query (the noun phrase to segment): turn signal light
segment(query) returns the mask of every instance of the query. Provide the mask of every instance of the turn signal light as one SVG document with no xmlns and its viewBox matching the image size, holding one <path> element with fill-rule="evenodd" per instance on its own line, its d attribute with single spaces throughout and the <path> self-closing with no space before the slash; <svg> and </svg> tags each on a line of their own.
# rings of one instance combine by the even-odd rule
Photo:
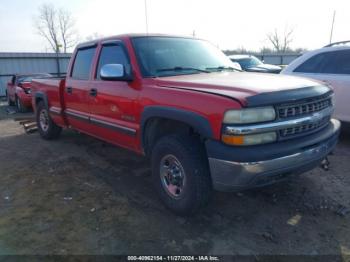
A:
<svg viewBox="0 0 350 262">
<path fill-rule="evenodd" d="M 274 132 L 270 132 L 266 133 L 249 135 L 229 135 L 223 134 L 222 136 L 222 140 L 225 144 L 232 145 L 245 146 L 263 144 L 274 142 L 276 141 L 277 137 L 276 133 Z"/>
<path fill-rule="evenodd" d="M 227 144 L 232 145 L 243 145 L 244 143 L 244 137 L 242 136 L 223 135 L 222 136 L 222 141 Z"/>
</svg>

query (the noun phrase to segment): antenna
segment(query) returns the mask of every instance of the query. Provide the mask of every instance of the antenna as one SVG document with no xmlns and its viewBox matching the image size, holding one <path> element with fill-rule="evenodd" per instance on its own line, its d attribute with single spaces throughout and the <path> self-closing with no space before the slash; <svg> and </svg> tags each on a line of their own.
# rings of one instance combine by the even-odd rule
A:
<svg viewBox="0 0 350 262">
<path fill-rule="evenodd" d="M 332 24 L 330 36 L 330 42 L 329 42 L 331 45 L 332 41 L 333 31 L 335 19 L 336 12 L 334 9 Z"/>
<path fill-rule="evenodd" d="M 147 4 L 147 0 L 144 0 L 145 12 L 145 16 L 146 28 L 146 32 L 148 35 L 148 15 Z"/>
</svg>

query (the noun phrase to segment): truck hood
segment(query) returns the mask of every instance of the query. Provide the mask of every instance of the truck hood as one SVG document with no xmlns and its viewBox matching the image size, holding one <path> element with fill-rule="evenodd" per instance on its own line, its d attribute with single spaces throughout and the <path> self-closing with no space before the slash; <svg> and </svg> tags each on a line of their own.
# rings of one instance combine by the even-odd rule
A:
<svg viewBox="0 0 350 262">
<path fill-rule="evenodd" d="M 255 97 L 264 97 L 273 94 L 276 96 L 278 94 L 284 94 L 279 99 L 278 103 L 282 102 L 321 95 L 330 91 L 329 87 L 323 85 L 319 82 L 300 77 L 281 75 L 238 72 L 216 72 L 214 73 L 205 73 L 186 75 L 182 75 L 156 78 L 158 86 L 183 89 L 214 94 L 224 96 L 238 100 L 243 105 L 257 105 Z M 250 101 L 255 101 L 255 103 L 249 102 Z"/>
</svg>

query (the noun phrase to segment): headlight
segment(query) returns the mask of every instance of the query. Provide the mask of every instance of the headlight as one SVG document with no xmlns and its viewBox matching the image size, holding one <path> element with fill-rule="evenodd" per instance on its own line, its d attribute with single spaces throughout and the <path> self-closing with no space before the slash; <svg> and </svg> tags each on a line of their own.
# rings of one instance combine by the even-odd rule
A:
<svg viewBox="0 0 350 262">
<path fill-rule="evenodd" d="M 258 108 L 251 108 L 236 110 L 230 110 L 225 113 L 223 121 L 224 124 L 243 124 L 254 123 L 270 121 L 275 119 L 276 115 L 275 111 L 273 107 L 262 107 Z"/>
<path fill-rule="evenodd" d="M 266 133 L 249 135 L 229 135 L 223 134 L 222 137 L 222 141 L 227 144 L 229 145 L 244 146 L 252 145 L 263 144 L 274 142 L 276 141 L 277 137 L 276 132 L 270 132 Z"/>
</svg>

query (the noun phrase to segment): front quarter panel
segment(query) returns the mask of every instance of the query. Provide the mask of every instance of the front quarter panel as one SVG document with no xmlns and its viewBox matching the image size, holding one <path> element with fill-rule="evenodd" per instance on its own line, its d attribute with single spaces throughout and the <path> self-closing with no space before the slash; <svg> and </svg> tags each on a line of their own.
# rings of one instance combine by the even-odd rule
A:
<svg viewBox="0 0 350 262">
<path fill-rule="evenodd" d="M 238 102 L 230 98 L 222 96 L 210 94 L 198 91 L 187 90 L 168 87 L 162 87 L 155 85 L 150 81 L 145 83 L 140 98 L 140 107 L 139 111 L 140 113 L 138 121 L 143 121 L 141 112 L 144 112 L 145 108 L 154 106 L 177 109 L 182 111 L 189 112 L 196 115 L 200 118 L 206 119 L 210 126 L 212 139 L 221 140 L 221 134 L 222 120 L 225 112 L 230 109 L 238 109 L 242 107 Z"/>
</svg>

